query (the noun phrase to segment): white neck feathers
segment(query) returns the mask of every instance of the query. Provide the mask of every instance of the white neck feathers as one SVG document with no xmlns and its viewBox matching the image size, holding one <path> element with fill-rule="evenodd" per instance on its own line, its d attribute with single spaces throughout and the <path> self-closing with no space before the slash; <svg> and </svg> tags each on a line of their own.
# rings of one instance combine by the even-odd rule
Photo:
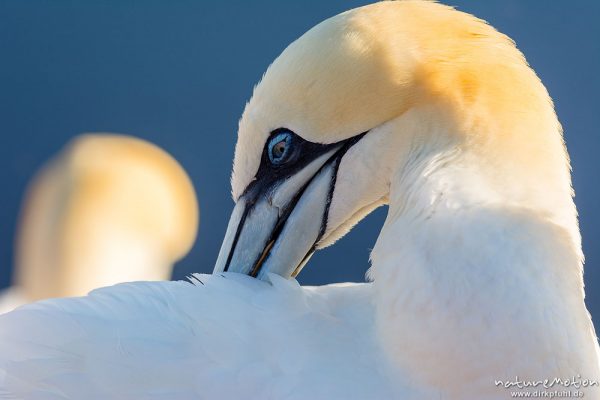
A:
<svg viewBox="0 0 600 400">
<path fill-rule="evenodd" d="M 592 379 L 600 378 L 597 341 L 591 321 L 584 304 L 581 251 L 572 235 L 577 226 L 561 226 L 547 210 L 536 210 L 517 203 L 504 202 L 487 191 L 485 178 L 474 168 L 469 168 L 465 154 L 454 149 L 436 155 L 420 153 L 423 158 L 402 169 L 403 173 L 394 177 L 391 186 L 389 215 L 372 254 L 373 266 L 370 273 L 375 285 L 378 332 L 393 361 L 408 379 L 417 381 L 452 398 L 465 398 L 474 394 L 503 398 L 508 394 L 494 385 L 494 379 L 505 380 L 519 376 L 526 379 L 539 379 L 576 376 Z"/>
</svg>

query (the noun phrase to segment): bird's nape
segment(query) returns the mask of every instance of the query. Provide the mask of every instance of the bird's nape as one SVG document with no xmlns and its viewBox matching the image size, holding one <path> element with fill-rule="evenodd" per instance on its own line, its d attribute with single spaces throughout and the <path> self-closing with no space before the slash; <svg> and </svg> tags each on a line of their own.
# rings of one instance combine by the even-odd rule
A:
<svg viewBox="0 0 600 400">
<path fill-rule="evenodd" d="M 345 12 L 318 25 L 289 46 L 268 69 L 245 108 L 239 126 L 231 183 L 235 206 L 213 275 L 195 275 L 190 282 L 137 282 L 99 289 L 84 297 L 46 301 L 0 316 L 0 397 L 35 399 L 78 398 L 105 399 L 158 398 L 355 399 L 501 399 L 512 397 L 558 397 L 531 386 L 510 393 L 506 386 L 516 377 L 535 383 L 575 376 L 597 385 L 580 389 L 587 398 L 599 398 L 600 350 L 584 297 L 581 243 L 562 131 L 546 89 L 510 39 L 473 16 L 432 1 L 408 0 L 380 2 Z M 389 203 L 387 217 L 371 253 L 370 283 L 301 287 L 294 278 L 315 249 L 332 244 L 375 207 Z"/>
</svg>

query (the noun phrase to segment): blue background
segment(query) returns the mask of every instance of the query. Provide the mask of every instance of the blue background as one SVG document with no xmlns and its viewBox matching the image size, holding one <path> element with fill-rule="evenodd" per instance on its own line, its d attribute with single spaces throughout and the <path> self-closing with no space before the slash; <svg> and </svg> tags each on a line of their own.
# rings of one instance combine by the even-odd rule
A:
<svg viewBox="0 0 600 400">
<path fill-rule="evenodd" d="M 163 147 L 183 165 L 193 179 L 201 206 L 200 235 L 192 252 L 175 267 L 174 278 L 180 279 L 193 272 L 211 272 L 232 206 L 229 179 L 238 119 L 253 87 L 271 61 L 294 39 L 323 19 L 366 2 L 360 1 L 200 1 L 9 1 L 0 1 L 0 179 L 2 187 L 0 214 L 0 287 L 9 285 L 13 260 L 13 236 L 23 191 L 34 172 L 72 136 L 85 131 L 107 131 L 138 135 Z M 600 235 L 600 190 L 598 184 L 600 110 L 598 106 L 600 59 L 600 1 L 531 1 L 503 0 L 499 1 L 451 1 L 452 5 L 481 17 L 514 39 L 553 95 L 572 159 L 586 262 L 587 303 L 593 314 L 600 319 L 600 250 L 597 245 Z M 316 254 L 298 279 L 305 284 L 362 280 L 368 267 L 368 255 L 387 211 L 381 207 L 336 245 Z"/>
</svg>

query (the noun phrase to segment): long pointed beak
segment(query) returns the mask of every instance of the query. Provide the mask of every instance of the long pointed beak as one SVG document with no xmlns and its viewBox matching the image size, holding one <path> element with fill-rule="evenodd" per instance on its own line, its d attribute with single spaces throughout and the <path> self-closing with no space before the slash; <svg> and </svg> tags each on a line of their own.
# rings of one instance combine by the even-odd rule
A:
<svg viewBox="0 0 600 400">
<path fill-rule="evenodd" d="M 315 246 L 325 231 L 328 208 L 333 191 L 337 169 L 341 156 L 338 151 L 344 146 L 340 143 L 321 155 L 283 182 L 276 182 L 269 187 L 261 187 L 260 181 L 239 199 L 232 213 L 214 272 L 231 271 L 262 278 L 269 272 L 275 273 L 287 278 L 296 276 L 315 250 Z"/>
</svg>

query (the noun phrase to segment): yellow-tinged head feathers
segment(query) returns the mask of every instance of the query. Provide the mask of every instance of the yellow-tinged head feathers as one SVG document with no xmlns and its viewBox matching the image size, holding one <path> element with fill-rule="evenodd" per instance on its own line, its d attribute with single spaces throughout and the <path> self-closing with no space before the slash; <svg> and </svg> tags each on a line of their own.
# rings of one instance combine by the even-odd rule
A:
<svg viewBox="0 0 600 400">
<path fill-rule="evenodd" d="M 96 287 L 132 280 L 168 279 L 173 262 L 181 258 L 189 251 L 196 237 L 199 215 L 197 202 L 192 183 L 177 161 L 157 146 L 137 138 L 111 134 L 85 134 L 74 139 L 61 154 L 39 173 L 30 187 L 23 210 L 17 245 L 17 283 L 23 286 L 31 299 L 59 296 L 81 295 Z"/>
<path fill-rule="evenodd" d="M 510 39 L 481 20 L 443 5 L 428 1 L 407 0 L 390 2 L 386 1 L 348 11 L 322 22 L 293 43 L 273 62 L 258 85 L 241 118 L 232 179 L 233 198 L 237 198 L 253 178 L 260 162 L 261 150 L 270 131 L 282 127 L 289 128 L 306 140 L 322 143 L 336 142 L 374 128 L 400 117 L 409 110 L 427 105 L 435 107 L 436 113 L 430 118 L 445 119 L 455 135 L 472 149 L 480 148 L 489 165 L 495 167 L 506 162 L 508 155 L 514 160 L 516 168 L 546 169 L 547 160 L 560 164 L 561 170 L 555 173 L 568 186 L 569 179 L 558 124 L 546 90 Z"/>
</svg>

